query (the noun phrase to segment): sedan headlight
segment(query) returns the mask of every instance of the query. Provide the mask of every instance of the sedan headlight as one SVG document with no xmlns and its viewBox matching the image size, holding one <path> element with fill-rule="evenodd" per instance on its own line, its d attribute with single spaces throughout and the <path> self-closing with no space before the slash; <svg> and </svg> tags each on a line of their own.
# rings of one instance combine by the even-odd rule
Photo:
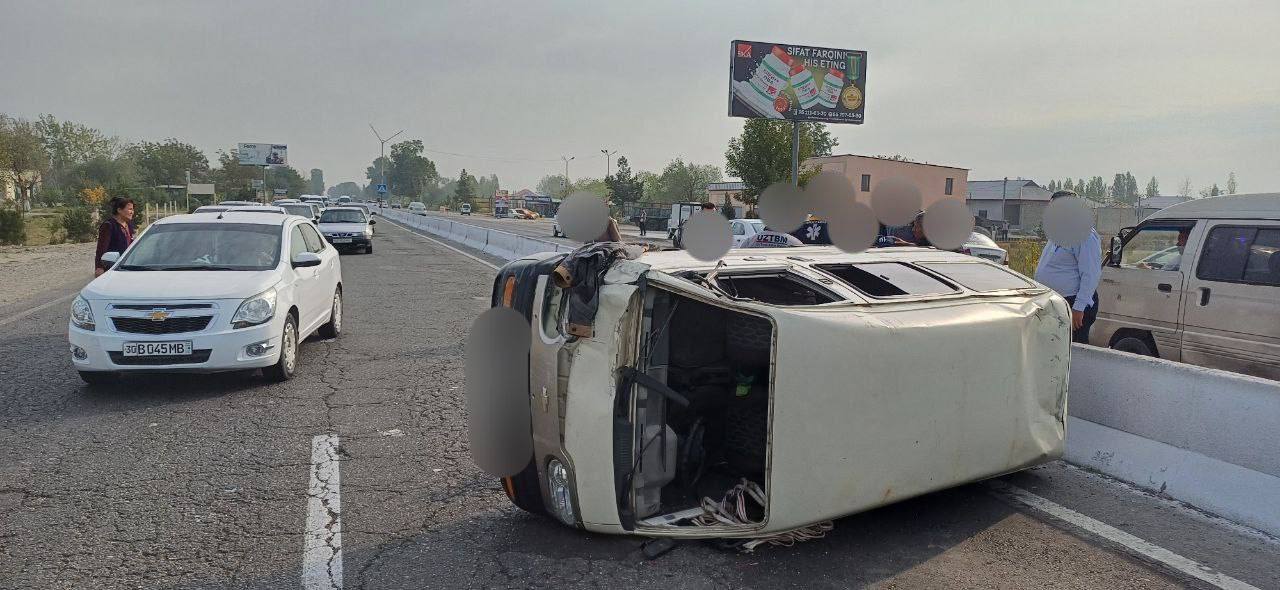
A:
<svg viewBox="0 0 1280 590">
<path fill-rule="evenodd" d="M 243 301 L 232 318 L 232 327 L 238 329 L 262 324 L 268 322 L 274 317 L 277 295 L 275 288 L 271 288 L 261 293 Z"/>
<path fill-rule="evenodd" d="M 91 307 L 87 301 L 82 296 L 77 295 L 73 301 L 71 308 L 71 322 L 78 328 L 91 331 L 96 330 L 95 322 Z"/>
<path fill-rule="evenodd" d="M 572 500 L 572 488 L 567 468 L 558 459 L 551 459 L 547 466 L 548 487 L 551 495 L 551 504 L 556 517 L 566 524 L 572 526 L 577 525 Z"/>
</svg>

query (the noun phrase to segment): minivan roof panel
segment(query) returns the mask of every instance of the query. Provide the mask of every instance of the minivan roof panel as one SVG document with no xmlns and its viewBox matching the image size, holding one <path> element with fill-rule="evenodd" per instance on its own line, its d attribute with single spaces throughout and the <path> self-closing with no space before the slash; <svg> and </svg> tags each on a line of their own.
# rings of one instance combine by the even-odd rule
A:
<svg viewBox="0 0 1280 590">
<path fill-rule="evenodd" d="M 1280 219 L 1280 193 L 1260 193 L 1256 194 L 1233 195 L 1193 199 L 1163 209 L 1152 214 L 1146 220 L 1165 219 Z"/>
</svg>

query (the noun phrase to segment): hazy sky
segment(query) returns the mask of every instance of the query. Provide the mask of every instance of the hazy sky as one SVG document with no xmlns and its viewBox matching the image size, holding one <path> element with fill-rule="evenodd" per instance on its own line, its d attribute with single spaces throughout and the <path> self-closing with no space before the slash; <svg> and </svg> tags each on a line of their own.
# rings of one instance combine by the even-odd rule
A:
<svg viewBox="0 0 1280 590">
<path fill-rule="evenodd" d="M 1164 193 L 1172 194 L 1185 176 L 1199 188 L 1237 173 L 1241 191 L 1280 191 L 1280 1 L 1044 2 L 509 2 L 69 2 L 0 0 L 0 111 L 29 118 L 46 112 L 97 127 L 127 140 L 178 137 L 214 154 L 241 141 L 288 143 L 290 164 L 302 171 L 322 167 L 327 182 L 358 181 L 379 148 L 367 125 L 421 139 L 429 149 L 467 155 L 429 154 L 443 175 L 497 173 L 504 188 L 532 187 L 543 174 L 563 172 L 560 155 L 573 155 L 570 176 L 604 176 L 602 148 L 617 149 L 637 169 L 658 170 L 673 157 L 722 166 L 725 146 L 744 121 L 726 116 L 730 41 L 743 39 L 868 50 L 866 125 L 830 127 L 840 143 L 835 153 L 892 154 L 971 169 L 970 180 L 1023 176 L 1040 181 L 1132 171 L 1142 185 L 1155 174 Z"/>
</svg>

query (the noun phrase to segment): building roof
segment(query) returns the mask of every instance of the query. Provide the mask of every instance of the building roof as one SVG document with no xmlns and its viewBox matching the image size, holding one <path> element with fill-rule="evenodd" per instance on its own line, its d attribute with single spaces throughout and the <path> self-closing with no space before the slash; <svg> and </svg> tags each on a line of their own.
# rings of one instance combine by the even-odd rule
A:
<svg viewBox="0 0 1280 590">
<path fill-rule="evenodd" d="M 1050 200 L 1051 192 L 1029 179 L 1014 179 L 1002 180 L 970 180 L 967 184 L 966 198 L 970 200 L 1022 200 L 1045 201 Z"/>
<path fill-rule="evenodd" d="M 877 156 L 871 156 L 855 154 L 837 154 L 826 156 L 816 156 L 808 158 L 805 161 L 852 157 L 888 161 L 914 165 L 927 166 L 960 170 L 970 170 L 966 168 L 923 162 L 918 162 L 905 159 L 901 159 Z"/>
<path fill-rule="evenodd" d="M 1280 219 L 1280 193 L 1265 193 L 1261 194 L 1236 195 L 1191 199 L 1153 213 L 1148 219 L 1181 219 L 1190 218 L 1213 219 Z"/>
<path fill-rule="evenodd" d="M 719 182 L 709 183 L 706 187 L 706 191 L 740 191 L 745 190 L 745 183 L 740 181 L 735 181 L 733 182 Z"/>
</svg>

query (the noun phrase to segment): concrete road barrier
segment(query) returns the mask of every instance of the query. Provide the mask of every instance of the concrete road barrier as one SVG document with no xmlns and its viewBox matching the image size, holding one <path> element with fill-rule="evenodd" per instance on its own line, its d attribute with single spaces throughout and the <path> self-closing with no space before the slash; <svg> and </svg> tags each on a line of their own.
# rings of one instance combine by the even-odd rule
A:
<svg viewBox="0 0 1280 590">
<path fill-rule="evenodd" d="M 1280 535 L 1280 452 L 1280 382 L 1088 346 L 1073 344 L 1068 407 L 1069 413 L 1066 459 L 1274 535 Z"/>
</svg>

